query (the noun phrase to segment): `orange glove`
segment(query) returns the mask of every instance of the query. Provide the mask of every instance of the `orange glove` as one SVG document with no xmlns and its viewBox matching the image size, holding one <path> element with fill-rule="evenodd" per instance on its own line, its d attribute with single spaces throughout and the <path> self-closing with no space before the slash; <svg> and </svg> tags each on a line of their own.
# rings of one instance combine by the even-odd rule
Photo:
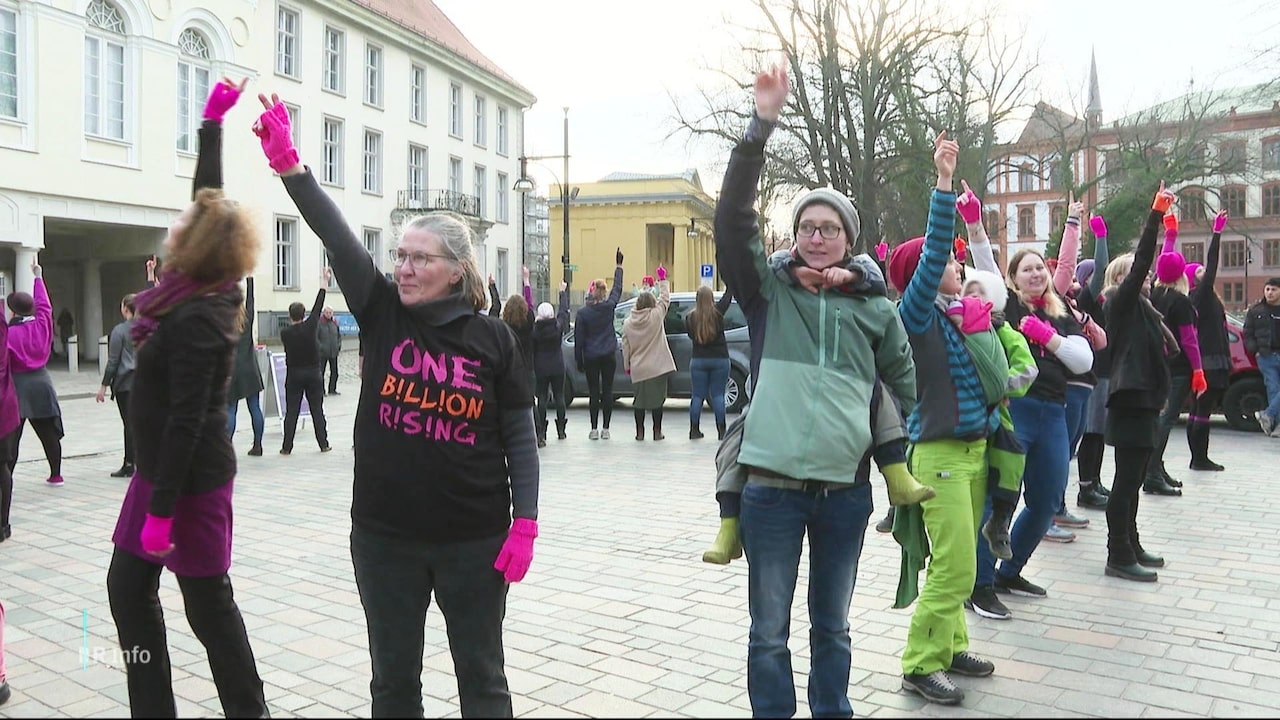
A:
<svg viewBox="0 0 1280 720">
<path fill-rule="evenodd" d="M 1203 370 L 1193 370 L 1191 381 L 1191 389 L 1195 392 L 1197 396 L 1202 395 L 1208 388 L 1206 379 Z"/>
<path fill-rule="evenodd" d="M 1163 219 L 1163 223 L 1166 230 L 1176 232 L 1179 228 L 1179 222 L 1177 216 L 1172 213 L 1167 213 Z"/>
<path fill-rule="evenodd" d="M 1163 213 L 1167 213 L 1177 197 L 1173 193 L 1165 188 L 1162 181 L 1160 189 L 1153 200 L 1152 209 Z"/>
<path fill-rule="evenodd" d="M 957 237 L 954 241 L 953 246 L 956 259 L 959 263 L 964 264 L 967 258 L 967 243 L 963 238 Z"/>
</svg>

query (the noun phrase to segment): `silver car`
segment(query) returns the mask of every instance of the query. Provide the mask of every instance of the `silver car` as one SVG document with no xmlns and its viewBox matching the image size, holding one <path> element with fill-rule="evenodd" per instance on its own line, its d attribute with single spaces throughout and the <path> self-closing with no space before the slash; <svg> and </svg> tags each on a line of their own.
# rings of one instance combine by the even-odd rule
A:
<svg viewBox="0 0 1280 720">
<path fill-rule="evenodd" d="M 686 332 L 685 317 L 695 306 L 696 292 L 677 292 L 670 295 L 671 302 L 665 320 L 667 340 L 676 365 L 676 371 L 669 383 L 668 397 L 689 398 L 691 394 L 691 380 L 689 370 L 693 343 Z M 725 400 L 727 412 L 739 412 L 747 401 L 750 350 L 749 335 L 744 314 L 734 299 L 724 317 L 725 334 L 730 360 L 730 376 L 726 385 Z M 630 315 L 636 299 L 632 298 L 620 302 L 615 309 L 614 327 L 617 337 L 616 362 L 617 366 L 613 386 L 613 400 L 634 395 L 630 377 L 624 372 L 621 344 L 621 333 L 624 321 Z M 562 350 L 566 371 L 566 401 L 571 402 L 576 397 L 587 398 L 587 383 L 585 374 L 577 369 L 575 357 L 574 332 L 570 331 L 562 341 Z M 722 293 L 716 293 L 716 300 L 720 299 Z"/>
</svg>

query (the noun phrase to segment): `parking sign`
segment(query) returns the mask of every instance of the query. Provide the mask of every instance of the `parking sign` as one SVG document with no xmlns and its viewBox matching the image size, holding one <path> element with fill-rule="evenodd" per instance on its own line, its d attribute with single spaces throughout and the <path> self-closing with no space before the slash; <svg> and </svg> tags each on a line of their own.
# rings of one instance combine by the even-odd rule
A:
<svg viewBox="0 0 1280 720">
<path fill-rule="evenodd" d="M 710 278 L 714 277 L 714 266 L 711 264 L 702 264 L 700 267 L 700 278 Z"/>
</svg>

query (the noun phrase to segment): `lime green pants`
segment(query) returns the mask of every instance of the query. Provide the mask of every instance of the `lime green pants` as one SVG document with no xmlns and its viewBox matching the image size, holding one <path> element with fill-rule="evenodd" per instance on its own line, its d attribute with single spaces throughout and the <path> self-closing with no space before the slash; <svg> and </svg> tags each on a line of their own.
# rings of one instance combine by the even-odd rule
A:
<svg viewBox="0 0 1280 720">
<path fill-rule="evenodd" d="M 923 484 L 934 488 L 937 496 L 922 503 L 923 517 L 931 551 L 925 582 L 912 617 L 902 661 L 904 674 L 924 674 L 950 668 L 953 656 L 968 649 L 969 641 L 963 601 L 971 595 L 976 575 L 977 526 L 983 514 L 987 484 L 986 440 L 970 442 L 949 439 L 921 443 L 913 447 L 910 459 L 911 473 Z"/>
</svg>

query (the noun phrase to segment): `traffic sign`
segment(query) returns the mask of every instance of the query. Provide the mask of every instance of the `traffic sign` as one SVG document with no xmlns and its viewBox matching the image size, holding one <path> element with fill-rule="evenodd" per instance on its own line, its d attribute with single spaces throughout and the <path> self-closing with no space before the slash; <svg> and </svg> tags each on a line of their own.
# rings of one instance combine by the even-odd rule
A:
<svg viewBox="0 0 1280 720">
<path fill-rule="evenodd" d="M 711 264 L 702 264 L 700 267 L 700 278 L 710 278 L 714 277 L 714 266 Z"/>
<path fill-rule="evenodd" d="M 576 264 L 570 264 L 566 266 L 569 271 L 578 271 L 580 267 Z"/>
</svg>

